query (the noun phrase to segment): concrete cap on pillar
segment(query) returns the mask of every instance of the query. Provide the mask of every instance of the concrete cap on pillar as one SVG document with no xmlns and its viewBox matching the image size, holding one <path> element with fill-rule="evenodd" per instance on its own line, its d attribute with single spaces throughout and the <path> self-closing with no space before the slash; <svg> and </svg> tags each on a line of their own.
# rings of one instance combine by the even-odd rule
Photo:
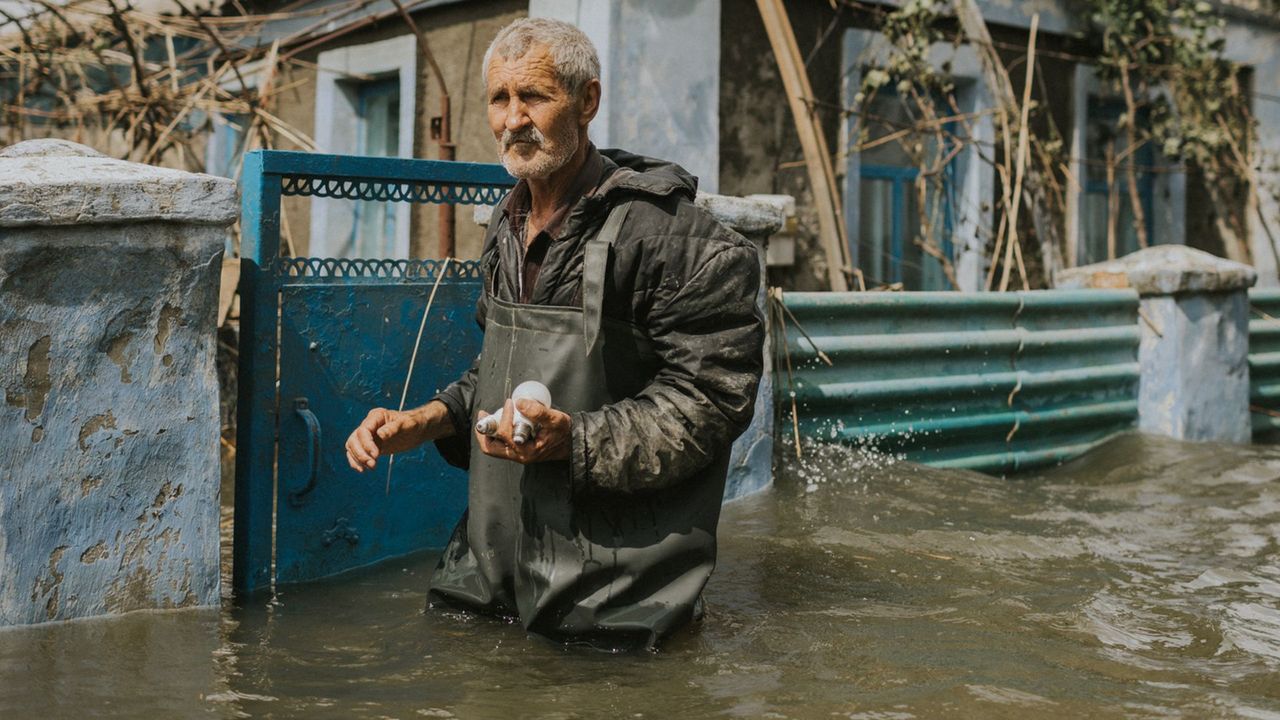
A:
<svg viewBox="0 0 1280 720">
<path fill-rule="evenodd" d="M 1257 281 L 1257 273 L 1251 266 L 1217 257 L 1208 253 L 1181 245 L 1159 245 L 1135 252 L 1115 260 L 1058 271 L 1054 286 L 1059 289 L 1102 288 L 1132 288 L 1142 296 L 1172 295 L 1186 293 L 1206 293 L 1240 291 L 1250 287 Z"/>
<path fill-rule="evenodd" d="M 239 210 L 236 186 L 231 179 L 128 162 L 107 157 L 88 147 L 65 140 L 43 139 L 24 141 L 0 150 L 0 227 L 101 224 L 152 220 L 226 226 L 236 220 Z"/>
<path fill-rule="evenodd" d="M 788 202 L 794 202 L 790 197 L 781 195 L 741 197 L 704 193 L 698 193 L 695 203 L 712 214 L 718 221 L 739 233 L 749 236 L 767 236 L 776 232 L 785 225 Z"/>
</svg>

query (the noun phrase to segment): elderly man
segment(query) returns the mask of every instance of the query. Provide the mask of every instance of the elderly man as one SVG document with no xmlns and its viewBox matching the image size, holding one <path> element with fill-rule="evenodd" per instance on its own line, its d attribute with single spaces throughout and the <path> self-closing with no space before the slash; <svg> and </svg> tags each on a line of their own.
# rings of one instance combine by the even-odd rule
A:
<svg viewBox="0 0 1280 720">
<path fill-rule="evenodd" d="M 759 285 L 757 249 L 693 205 L 697 180 L 676 165 L 615 150 L 597 151 L 586 132 L 600 105 L 599 62 L 590 41 L 572 25 L 545 19 L 523 19 L 503 29 L 491 44 L 484 63 L 489 122 L 504 166 L 519 182 L 494 212 L 482 253 L 485 289 L 476 314 L 485 332 L 482 353 L 470 371 L 424 406 L 408 412 L 374 409 L 347 441 L 348 461 L 357 470 L 373 469 L 379 457 L 434 440 L 447 461 L 469 470 L 469 505 L 435 571 L 430 590 L 431 602 L 519 619 L 529 631 L 564 641 L 649 646 L 702 613 L 701 594 L 715 563 L 715 538 L 731 443 L 749 424 L 762 366 L 763 325 L 754 303 Z M 552 407 L 522 399 L 518 408 L 538 429 L 532 442 L 513 441 L 511 391 L 527 379 L 541 381 L 551 390 Z M 496 435 L 475 433 L 475 420 L 503 408 Z"/>
</svg>

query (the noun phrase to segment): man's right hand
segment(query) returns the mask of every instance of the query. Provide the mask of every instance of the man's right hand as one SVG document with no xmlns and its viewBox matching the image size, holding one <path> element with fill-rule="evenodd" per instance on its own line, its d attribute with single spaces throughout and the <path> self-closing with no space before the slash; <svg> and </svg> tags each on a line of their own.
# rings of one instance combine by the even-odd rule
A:
<svg viewBox="0 0 1280 720">
<path fill-rule="evenodd" d="M 359 473 L 376 467 L 377 459 L 385 454 L 392 454 L 412 449 L 425 442 L 452 434 L 452 425 L 444 404 L 438 401 L 433 401 L 427 405 L 410 411 L 399 411 L 382 408 L 373 409 L 347 439 L 345 447 L 348 464 Z"/>
</svg>

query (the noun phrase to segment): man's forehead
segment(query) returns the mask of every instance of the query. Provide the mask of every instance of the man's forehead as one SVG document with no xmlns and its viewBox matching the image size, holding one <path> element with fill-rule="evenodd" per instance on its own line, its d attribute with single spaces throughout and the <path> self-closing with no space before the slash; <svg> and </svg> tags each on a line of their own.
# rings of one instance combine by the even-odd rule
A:
<svg viewBox="0 0 1280 720">
<path fill-rule="evenodd" d="M 486 79 L 487 84 L 491 85 L 495 82 L 505 84 L 513 81 L 524 83 L 548 83 L 559 84 L 553 56 L 546 45 L 537 44 L 532 46 L 519 58 L 510 59 L 495 55 L 491 58 Z"/>
</svg>

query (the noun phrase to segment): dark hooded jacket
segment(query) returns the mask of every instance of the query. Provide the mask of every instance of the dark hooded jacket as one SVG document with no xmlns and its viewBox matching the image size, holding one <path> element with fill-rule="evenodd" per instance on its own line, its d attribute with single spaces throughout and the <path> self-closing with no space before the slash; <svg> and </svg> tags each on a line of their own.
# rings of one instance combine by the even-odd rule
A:
<svg viewBox="0 0 1280 720">
<path fill-rule="evenodd" d="M 675 164 L 614 150 L 603 150 L 604 176 L 599 187 L 573 207 L 547 252 L 532 297 L 533 305 L 580 306 L 585 241 L 597 235 L 610 209 L 625 199 L 637 199 L 614 247 L 605 286 L 604 316 L 643 328 L 656 352 L 658 369 L 651 383 L 636 395 L 593 411 L 572 414 L 571 480 L 575 492 L 646 493 L 681 483 L 723 456 L 750 422 L 762 367 L 763 321 L 756 304 L 760 278 L 758 248 L 693 204 L 697 179 Z M 485 239 L 481 260 L 486 283 L 504 301 L 517 302 L 518 242 L 504 220 L 503 203 L 495 213 Z M 456 467 L 468 467 L 474 417 L 480 408 L 473 407 L 476 365 L 435 397 L 447 406 L 455 427 L 454 436 L 436 442 L 444 458 Z M 485 326 L 486 300 L 482 297 L 477 310 L 478 324 Z"/>
</svg>

